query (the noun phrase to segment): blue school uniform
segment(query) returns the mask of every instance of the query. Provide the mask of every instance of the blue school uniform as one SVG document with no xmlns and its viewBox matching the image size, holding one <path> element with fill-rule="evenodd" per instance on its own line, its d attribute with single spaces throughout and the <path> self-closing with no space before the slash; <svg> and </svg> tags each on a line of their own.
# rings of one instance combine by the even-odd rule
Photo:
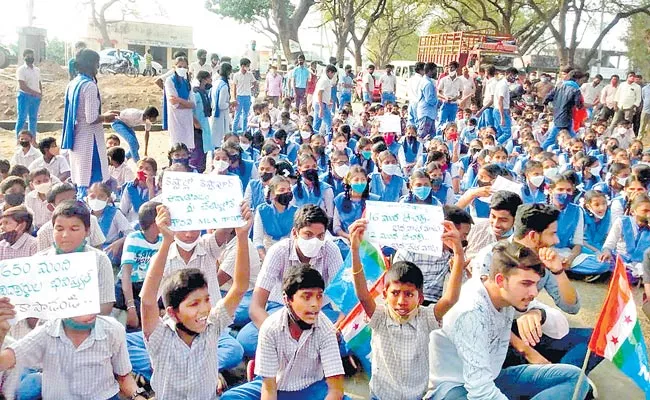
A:
<svg viewBox="0 0 650 400">
<path fill-rule="evenodd" d="M 417 155 L 421 145 L 421 143 L 417 141 L 413 142 L 413 144 L 408 143 L 407 141 L 403 139 L 400 145 L 403 149 L 405 158 L 407 163 L 412 163 L 416 162 Z"/>
<path fill-rule="evenodd" d="M 317 165 L 319 174 L 322 174 L 327 172 L 329 168 L 329 156 L 325 154 L 321 154 L 317 159 Z"/>
<path fill-rule="evenodd" d="M 611 214 L 609 209 L 602 220 L 598 220 L 588 211 L 583 209 L 584 233 L 584 242 L 597 249 L 602 249 L 611 225 Z M 607 262 L 598 262 L 597 255 L 593 250 L 583 246 L 581 251 L 581 255 L 577 257 L 582 258 L 582 260 L 571 267 L 571 272 L 584 275 L 596 275 L 601 274 L 607 271 L 611 268 L 611 263 Z"/>
<path fill-rule="evenodd" d="M 363 158 L 363 156 L 359 154 L 353 154 L 351 158 L 350 159 L 350 165 L 358 165 L 364 168 L 368 174 L 369 174 L 375 171 L 375 166 L 374 161 L 371 160 L 373 159 L 367 159 Z"/>
<path fill-rule="evenodd" d="M 477 198 L 472 201 L 469 207 L 471 216 L 475 218 L 488 218 L 490 213 L 490 203 L 484 201 Z"/>
<path fill-rule="evenodd" d="M 409 193 L 401 197 L 399 201 L 400 203 L 417 204 L 425 204 L 429 205 L 442 206 L 441 202 L 433 195 L 432 191 L 426 200 L 420 201 L 416 196 Z"/>
<path fill-rule="evenodd" d="M 532 192 L 528 184 L 526 182 L 522 188 L 521 198 L 524 204 L 529 204 L 546 203 L 546 196 L 544 192 L 540 187 L 534 192 Z"/>
<path fill-rule="evenodd" d="M 644 253 L 650 246 L 650 229 L 646 228 L 640 228 L 629 215 L 621 217 L 622 230 L 622 234 L 626 247 L 626 254 L 619 254 L 626 263 L 639 263 L 643 262 L 643 257 Z"/>
<path fill-rule="evenodd" d="M 130 182 L 125 182 L 122 188 L 122 199 L 127 194 L 131 202 L 132 207 L 135 213 L 138 213 L 140 208 L 145 202 L 149 201 L 149 193 L 147 188 L 140 188 L 134 180 Z"/>
<path fill-rule="evenodd" d="M 261 180 L 259 179 L 249 180 L 249 184 L 251 195 L 251 202 L 250 206 L 251 210 L 255 211 L 259 205 L 266 203 L 265 189 Z"/>
<path fill-rule="evenodd" d="M 299 208 L 304 205 L 311 204 L 323 207 L 324 197 L 324 191 L 332 187 L 330 185 L 324 182 L 319 181 L 320 195 L 318 195 L 303 182 L 299 182 L 292 187 L 293 199 L 295 206 Z M 302 194 L 299 194 L 298 190 L 299 184 L 302 189 Z"/>
<path fill-rule="evenodd" d="M 447 204 L 447 198 L 449 195 L 449 191 L 454 191 L 451 187 L 446 184 L 442 183 L 436 191 L 432 186 L 432 194 L 442 205 Z"/>
<path fill-rule="evenodd" d="M 319 181 L 328 183 L 332 188 L 334 197 L 341 193 L 345 191 L 343 180 L 336 178 L 331 172 L 327 172 L 319 176 Z"/>
<path fill-rule="evenodd" d="M 260 156 L 260 151 L 257 149 L 251 146 L 248 150 L 243 150 L 242 153 L 242 159 L 255 162 L 259 160 Z"/>
<path fill-rule="evenodd" d="M 561 211 L 557 223 L 559 228 L 557 234 L 559 242 L 556 246 L 558 248 L 570 248 L 574 246 L 574 235 L 580 218 L 582 214 L 582 209 L 577 205 L 570 203 Z"/>
<path fill-rule="evenodd" d="M 387 146 L 389 151 L 396 157 L 397 157 L 401 144 L 399 142 L 395 141 L 389 146 Z"/>
<path fill-rule="evenodd" d="M 285 146 L 281 149 L 281 154 L 284 154 L 291 163 L 294 164 L 296 163 L 297 155 L 299 148 L 299 146 L 294 143 L 290 142 L 287 142 Z"/>
<path fill-rule="evenodd" d="M 229 168 L 228 171 L 238 175 L 241 181 L 242 185 L 242 190 L 245 191 L 248 184 L 251 178 L 254 166 L 253 161 L 245 160 L 242 157 L 239 162 L 239 166 L 236 168 Z"/>
<path fill-rule="evenodd" d="M 259 212 L 265 234 L 269 235 L 275 242 L 289 236 L 290 233 L 293 226 L 294 215 L 298 208 L 292 205 L 288 206 L 285 210 L 281 212 L 276 209 L 274 205 L 265 202 L 260 204 L 257 210 Z"/>
<path fill-rule="evenodd" d="M 341 226 L 341 228 L 344 232 L 349 233 L 349 226 L 357 220 L 361 218 L 365 208 L 366 200 L 355 201 L 351 200 L 350 203 L 350 210 L 346 212 L 343 209 L 343 205 L 345 198 L 345 193 L 341 193 L 334 198 L 334 205 L 338 213 Z M 370 192 L 368 200 L 375 201 L 379 201 L 379 196 Z"/>
<path fill-rule="evenodd" d="M 601 177 L 599 176 L 592 175 L 591 178 L 585 179 L 584 178 L 582 173 L 577 174 L 580 178 L 583 186 L 583 190 L 586 191 L 591 190 L 596 184 L 601 182 Z"/>
<path fill-rule="evenodd" d="M 401 176 L 392 176 L 390 181 L 386 184 L 384 182 L 381 173 L 377 172 L 370 173 L 371 180 L 370 185 L 370 192 L 376 194 L 380 197 L 379 201 L 390 202 L 397 202 L 401 197 L 405 181 Z"/>
</svg>

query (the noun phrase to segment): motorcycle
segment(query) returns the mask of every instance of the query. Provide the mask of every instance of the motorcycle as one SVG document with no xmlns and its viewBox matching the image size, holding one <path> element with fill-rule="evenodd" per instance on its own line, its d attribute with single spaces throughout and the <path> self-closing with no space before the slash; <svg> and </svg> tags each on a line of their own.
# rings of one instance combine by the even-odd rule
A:
<svg viewBox="0 0 650 400">
<path fill-rule="evenodd" d="M 124 74 L 128 76 L 135 77 L 139 75 L 138 69 L 133 66 L 127 59 L 121 59 L 123 60 L 118 60 L 111 64 L 102 64 L 99 69 L 100 74 L 110 74 L 115 75 L 120 74 Z"/>
</svg>

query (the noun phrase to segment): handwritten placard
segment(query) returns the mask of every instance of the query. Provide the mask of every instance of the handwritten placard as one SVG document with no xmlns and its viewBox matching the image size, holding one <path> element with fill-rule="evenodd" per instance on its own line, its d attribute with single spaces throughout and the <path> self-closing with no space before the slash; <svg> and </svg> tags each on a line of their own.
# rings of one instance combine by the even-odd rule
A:
<svg viewBox="0 0 650 400">
<path fill-rule="evenodd" d="M 379 117 L 379 132 L 400 133 L 402 132 L 401 125 L 401 120 L 399 116 L 390 114 L 391 115 L 384 115 Z"/>
<path fill-rule="evenodd" d="M 366 208 L 366 218 L 368 222 L 366 233 L 366 239 L 382 246 L 387 246 L 412 252 L 437 256 L 442 256 L 442 242 L 441 237 L 444 229 L 443 225 L 444 217 L 442 207 L 429 205 L 368 201 Z"/>
<path fill-rule="evenodd" d="M 32 317 L 47 319 L 64 318 L 90 314 L 97 314 L 100 310 L 96 253 L 92 252 L 79 252 L 75 253 L 50 256 L 38 256 L 12 259 L 0 262 L 0 297 L 7 296 L 14 306 L 17 313 L 16 320 Z"/>
<path fill-rule="evenodd" d="M 239 227 L 245 224 L 240 212 L 240 206 L 243 199 L 240 177 L 229 175 L 203 174 L 182 172 L 165 172 L 163 178 L 162 201 L 169 209 L 171 216 L 171 229 L 175 231 L 182 231 Z"/>
<path fill-rule="evenodd" d="M 491 187 L 493 193 L 500 191 L 508 191 L 516 194 L 520 196 L 522 192 L 522 185 L 519 183 L 510 180 L 501 176 L 498 176 L 493 183 Z"/>
</svg>

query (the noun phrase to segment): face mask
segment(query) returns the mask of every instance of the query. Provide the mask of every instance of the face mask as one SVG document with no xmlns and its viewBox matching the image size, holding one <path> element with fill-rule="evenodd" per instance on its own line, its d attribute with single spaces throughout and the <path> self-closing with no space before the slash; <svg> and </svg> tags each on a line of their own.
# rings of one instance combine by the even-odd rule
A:
<svg viewBox="0 0 650 400">
<path fill-rule="evenodd" d="M 399 175 L 400 173 L 400 169 L 398 165 L 396 164 L 386 164 L 382 166 L 382 172 L 387 173 L 385 174 L 393 176 L 395 175 Z"/>
<path fill-rule="evenodd" d="M 416 141 L 416 137 L 412 136 L 407 136 L 406 139 L 409 144 L 410 144 Z"/>
<path fill-rule="evenodd" d="M 477 183 L 476 183 L 478 187 L 484 187 L 491 186 L 492 183 L 488 181 L 483 181 L 477 180 Z"/>
<path fill-rule="evenodd" d="M 399 314 L 390 306 L 387 305 L 386 309 L 387 309 L 390 317 L 396 322 L 401 325 L 406 323 L 416 316 L 417 315 L 419 310 L 419 306 L 416 307 L 406 315 L 404 316 L 403 316 Z"/>
<path fill-rule="evenodd" d="M 188 70 L 186 68 L 178 67 L 174 69 L 176 70 L 175 71 L 178 76 L 182 78 L 186 78 Z"/>
<path fill-rule="evenodd" d="M 177 238 L 173 239 L 178 247 L 188 252 L 192 251 L 196 246 L 200 239 L 200 235 L 194 242 L 190 243 L 188 243 L 184 242 Z"/>
<path fill-rule="evenodd" d="M 372 155 L 372 151 L 362 151 L 361 154 L 364 159 L 369 160 L 370 160 Z"/>
<path fill-rule="evenodd" d="M 34 57 L 27 57 L 24 59 L 27 64 L 32 64 L 34 61 Z"/>
<path fill-rule="evenodd" d="M 260 125 L 262 129 L 268 129 L 270 127 L 270 123 L 268 121 L 264 121 L 263 123 L 262 121 Z"/>
<path fill-rule="evenodd" d="M 0 235 L 0 240 L 4 240 L 10 244 L 13 245 L 16 241 L 18 238 L 18 232 L 16 231 L 9 231 L 7 232 L 2 232 Z"/>
<path fill-rule="evenodd" d="M 624 178 L 620 177 L 621 178 L 616 178 L 616 182 L 621 186 L 624 187 L 626 183 L 627 179 L 628 178 Z"/>
<path fill-rule="evenodd" d="M 538 176 L 534 176 L 529 178 L 530 183 L 535 187 L 538 188 L 541 186 L 544 181 L 545 177 L 542 175 Z"/>
<path fill-rule="evenodd" d="M 261 178 L 262 182 L 267 182 L 275 175 L 271 172 L 265 172 L 260 175 L 260 180 Z"/>
<path fill-rule="evenodd" d="M 218 160 L 213 163 L 214 169 L 215 172 L 216 170 L 219 174 L 220 173 L 224 171 L 229 168 L 230 164 L 229 162 L 222 160 Z"/>
<path fill-rule="evenodd" d="M 297 246 L 305 257 L 312 258 L 316 256 L 324 245 L 326 241 L 321 240 L 316 237 L 309 239 L 304 239 L 298 235 L 297 242 Z"/>
<path fill-rule="evenodd" d="M 94 328 L 96 320 L 92 320 L 94 321 L 90 323 L 83 323 L 75 321 L 71 318 L 67 318 L 62 320 L 63 325 L 67 328 L 72 330 L 79 331 L 84 331 L 91 330 Z"/>
<path fill-rule="evenodd" d="M 346 143 L 342 143 L 338 142 L 340 143 L 335 143 L 334 146 L 337 150 L 342 151 L 343 151 L 347 148 L 347 144 Z"/>
<path fill-rule="evenodd" d="M 301 130 L 300 135 L 303 140 L 309 139 L 311 137 L 312 133 L 309 131 L 302 131 Z"/>
<path fill-rule="evenodd" d="M 546 178 L 551 179 L 552 179 L 558 175 L 558 169 L 557 167 L 554 167 L 550 168 L 544 169 L 543 173 Z"/>
<path fill-rule="evenodd" d="M 442 177 L 438 177 L 440 178 L 431 179 L 432 185 L 434 186 L 438 186 L 442 185 L 443 181 Z"/>
<path fill-rule="evenodd" d="M 4 195 L 4 197 L 5 203 L 13 207 L 13 206 L 17 206 L 23 203 L 25 198 L 25 197 L 24 193 L 9 193 Z"/>
<path fill-rule="evenodd" d="M 494 164 L 502 168 L 507 168 L 507 166 L 506 162 L 495 162 Z"/>
<path fill-rule="evenodd" d="M 509 238 L 514 232 L 514 226 L 512 227 L 502 235 L 502 239 L 507 238 Z"/>
<path fill-rule="evenodd" d="M 362 182 L 358 183 L 353 183 L 350 185 L 353 192 L 362 194 L 366 189 L 367 187 L 367 182 Z"/>
<path fill-rule="evenodd" d="M 306 322 L 299 318 L 290 305 L 285 294 L 284 297 L 285 307 L 287 308 L 289 317 L 302 331 L 312 329 L 313 325 Z"/>
<path fill-rule="evenodd" d="M 240 146 L 243 151 L 248 151 L 250 149 L 251 145 L 250 143 L 240 143 Z"/>
<path fill-rule="evenodd" d="M 590 169 L 590 173 L 594 176 L 599 176 L 602 168 L 599 164 L 599 166 L 591 168 Z"/>
<path fill-rule="evenodd" d="M 30 147 L 30 142 L 28 141 L 20 141 L 19 143 L 21 147 L 26 148 Z"/>
<path fill-rule="evenodd" d="M 420 186 L 422 187 L 417 187 L 412 190 L 413 194 L 420 200 L 424 200 L 428 198 L 428 197 L 431 192 L 431 187 L 429 186 Z"/>
<path fill-rule="evenodd" d="M 383 136 L 384 140 L 386 145 L 389 146 L 393 144 L 395 139 L 395 136 L 391 134 L 387 134 Z"/>
<path fill-rule="evenodd" d="M 318 180 L 318 171 L 315 169 L 311 169 L 305 171 L 301 174 L 303 178 L 313 183 L 317 182 Z"/>
<path fill-rule="evenodd" d="M 288 192 L 276 196 L 275 199 L 280 205 L 285 206 L 285 207 L 289 205 L 293 199 L 293 195 L 292 192 Z"/>
<path fill-rule="evenodd" d="M 451 78 L 455 78 L 457 76 L 457 72 L 455 71 L 451 71 L 450 70 L 449 75 Z"/>
<path fill-rule="evenodd" d="M 91 210 L 96 212 L 101 211 L 106 207 L 107 203 L 107 201 L 98 199 L 88 199 L 88 204 Z"/>
<path fill-rule="evenodd" d="M 49 191 L 52 185 L 51 181 L 50 181 L 34 185 L 34 188 L 38 193 L 43 194 L 47 194 Z"/>
<path fill-rule="evenodd" d="M 326 149 L 322 146 L 314 146 L 313 148 L 314 152 L 320 155 L 324 154 L 325 150 Z"/>
<path fill-rule="evenodd" d="M 599 214 L 594 211 L 590 209 L 589 210 L 593 215 L 596 218 L 600 220 L 603 219 L 606 214 L 606 211 L 600 214 Z"/>
<path fill-rule="evenodd" d="M 586 140 L 585 143 L 586 144 L 588 148 L 596 148 L 597 146 L 597 142 L 596 140 L 588 139 L 590 140 Z"/>
<path fill-rule="evenodd" d="M 189 166 L 189 158 L 178 158 L 176 159 L 172 159 L 172 164 L 182 164 L 188 166 Z"/>
<path fill-rule="evenodd" d="M 617 128 L 616 131 L 617 134 L 623 136 L 621 135 L 625 135 L 627 131 L 627 128 Z"/>
<path fill-rule="evenodd" d="M 336 175 L 342 178 L 346 177 L 350 169 L 350 168 L 347 164 L 343 164 L 343 165 L 336 166 L 333 171 L 337 174 Z"/>
<path fill-rule="evenodd" d="M 554 194 L 554 199 L 557 204 L 563 208 L 570 203 L 571 199 L 569 194 L 565 193 L 557 193 L 559 194 Z"/>
</svg>

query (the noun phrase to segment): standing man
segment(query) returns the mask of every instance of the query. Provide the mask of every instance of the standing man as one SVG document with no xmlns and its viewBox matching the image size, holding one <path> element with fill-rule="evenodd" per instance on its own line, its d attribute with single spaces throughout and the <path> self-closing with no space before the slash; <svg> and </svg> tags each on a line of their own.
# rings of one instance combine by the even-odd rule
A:
<svg viewBox="0 0 650 400">
<path fill-rule="evenodd" d="M 282 94 L 282 83 L 283 79 L 281 75 L 277 73 L 277 68 L 275 65 L 271 65 L 268 72 L 266 76 L 266 94 L 267 98 L 270 98 L 272 103 L 277 108 L 279 104 L 279 99 Z"/>
<path fill-rule="evenodd" d="M 585 108 L 587 109 L 588 117 L 590 119 L 592 118 L 593 112 L 594 107 L 598 106 L 600 98 L 600 94 L 603 88 L 602 84 L 602 75 L 598 74 L 594 78 L 591 83 L 587 82 L 583 83 L 580 89 L 582 94 Z"/>
<path fill-rule="evenodd" d="M 236 100 L 237 106 L 233 124 L 233 132 L 238 133 L 247 131 L 248 116 L 251 106 L 252 90 L 257 81 L 253 75 L 249 70 L 251 64 L 250 60 L 246 58 L 242 58 L 240 61 L 240 71 L 234 74 L 233 79 L 233 87 L 234 91 L 233 96 Z M 240 121 L 243 118 L 241 130 L 239 129 Z"/>
<path fill-rule="evenodd" d="M 417 104 L 420 97 L 420 86 L 423 81 L 424 70 L 425 64 L 421 62 L 416 62 L 414 70 L 415 72 L 413 76 L 408 79 L 407 86 L 407 91 L 409 103 L 408 108 L 408 120 L 409 124 L 416 125 L 418 124 L 418 111 L 417 113 L 418 106 Z"/>
<path fill-rule="evenodd" d="M 313 128 L 315 132 L 322 133 L 327 136 L 331 132 L 332 118 L 330 109 L 331 97 L 331 80 L 337 72 L 336 66 L 330 64 L 326 68 L 325 73 L 319 79 L 316 85 L 313 104 L 314 114 L 314 124 Z M 324 123 L 324 129 L 321 130 L 321 124 Z"/>
<path fill-rule="evenodd" d="M 573 107 L 582 108 L 583 106 L 582 96 L 577 82 L 583 77 L 582 71 L 576 69 L 569 72 L 567 78 L 563 83 L 547 96 L 547 102 L 553 102 L 554 124 L 553 128 L 546 138 L 541 147 L 545 149 L 554 144 L 555 144 L 557 135 L 561 129 L 566 129 L 573 134 Z"/>
<path fill-rule="evenodd" d="M 438 96 L 441 102 L 439 126 L 443 125 L 447 122 L 453 122 L 456 120 L 456 116 L 458 109 L 458 102 L 461 98 L 463 87 L 463 82 L 457 75 L 458 62 L 453 61 L 448 64 L 449 73 L 440 79 L 438 90 Z"/>
<path fill-rule="evenodd" d="M 462 96 L 459 105 L 459 109 L 464 110 L 470 107 L 471 101 L 476 92 L 476 87 L 474 79 L 472 76 L 470 76 L 469 70 L 465 65 L 462 69 L 462 76 L 459 78 L 463 81 L 462 90 Z"/>
<path fill-rule="evenodd" d="M 302 53 L 298 57 L 298 66 L 293 69 L 292 76 L 293 86 L 295 97 L 296 108 L 300 111 L 300 106 L 305 102 L 306 98 L 306 93 L 307 83 L 310 76 L 310 72 L 305 66 L 305 57 Z"/>
<path fill-rule="evenodd" d="M 212 72 L 212 65 L 207 63 L 207 51 L 204 49 L 199 49 L 197 52 L 197 61 L 193 62 L 189 65 L 189 77 L 193 87 L 199 86 L 199 83 L 197 79 L 197 75 L 199 71 L 205 71 L 211 74 Z"/>
<path fill-rule="evenodd" d="M 352 91 L 354 87 L 354 75 L 352 72 L 352 65 L 346 65 L 345 67 L 344 74 L 340 77 L 339 82 L 339 104 L 341 108 L 347 103 L 351 104 L 352 100 Z"/>
<path fill-rule="evenodd" d="M 337 73 L 334 76 L 331 81 L 331 88 L 332 110 L 331 109 L 332 115 L 336 113 L 337 108 L 341 107 L 338 101 L 338 92 L 337 90 L 339 78 L 339 68 L 344 67 L 340 64 L 337 69 Z M 337 65 L 337 61 L 336 57 L 330 57 L 329 64 L 335 66 Z"/>
<path fill-rule="evenodd" d="M 382 91 L 381 98 L 381 104 L 385 105 L 386 102 L 390 102 L 394 105 L 396 102 L 396 97 L 395 93 L 396 87 L 396 77 L 392 73 L 394 66 L 388 63 L 385 67 L 386 73 L 380 78 L 381 90 Z"/>
<path fill-rule="evenodd" d="M 214 53 L 212 53 L 210 57 L 211 63 L 211 73 L 213 80 L 217 80 L 219 78 L 220 74 L 219 70 L 220 64 L 220 58 L 218 54 Z"/>
<path fill-rule="evenodd" d="M 631 70 L 627 75 L 627 80 L 619 85 L 616 95 L 616 101 L 614 107 L 614 116 L 609 128 L 611 132 L 615 128 L 619 121 L 623 120 L 632 121 L 635 114 L 641 102 L 641 88 L 635 81 L 635 73 Z"/>
<path fill-rule="evenodd" d="M 29 130 L 32 134 L 32 138 L 36 138 L 38 113 L 42 95 L 42 86 L 40 78 L 40 69 L 34 65 L 34 50 L 26 48 L 23 52 L 24 64 L 17 68 L 16 73 L 16 78 L 18 82 L 17 107 L 16 138 L 23 129 L 26 121 L 29 120 Z"/>
<path fill-rule="evenodd" d="M 421 87 L 419 97 L 417 103 L 418 135 L 423 142 L 428 139 L 432 138 L 435 133 L 435 123 L 437 116 L 438 99 L 434 81 L 437 67 L 435 63 L 426 63 L 424 67 L 424 76 L 420 85 Z"/>
<path fill-rule="evenodd" d="M 256 80 L 260 81 L 260 74 L 259 70 L 260 58 L 259 52 L 256 49 L 256 41 L 252 39 L 250 46 L 245 55 L 246 58 L 250 60 L 250 72 L 252 73 Z"/>
<path fill-rule="evenodd" d="M 363 90 L 362 88 L 363 96 L 363 100 L 372 103 L 373 101 L 373 94 L 375 86 L 375 82 L 374 75 L 375 66 L 371 64 L 367 66 L 367 71 L 363 77 Z"/>
<path fill-rule="evenodd" d="M 507 69 L 503 78 L 496 82 L 494 87 L 493 102 L 493 121 L 497 131 L 497 143 L 500 145 L 504 145 L 511 136 L 511 122 L 512 124 L 510 113 L 510 93 L 509 86 L 517 80 L 518 76 L 518 69 L 511 67 Z"/>
<path fill-rule="evenodd" d="M 70 59 L 68 62 L 68 67 L 69 77 L 70 81 L 76 77 L 78 73 L 76 65 L 76 54 L 81 50 L 86 48 L 86 44 L 82 41 L 79 41 L 75 43 L 74 50 L 74 54 Z"/>
<path fill-rule="evenodd" d="M 153 75 L 152 65 L 153 57 L 151 53 L 151 49 L 150 48 L 146 50 L 145 55 L 145 68 L 144 75 L 147 76 L 153 76 L 154 74 Z"/>
<path fill-rule="evenodd" d="M 600 99 L 601 108 L 599 118 L 606 121 L 615 114 L 616 99 L 619 85 L 619 75 L 612 75 L 610 79 L 610 83 L 605 86 L 601 92 Z"/>
<path fill-rule="evenodd" d="M 485 69 L 485 81 L 483 85 L 483 91 L 482 108 L 477 112 L 478 120 L 478 129 L 494 125 L 493 118 L 493 101 L 494 87 L 497 82 L 496 76 L 496 70 L 495 66 L 491 65 Z"/>
<path fill-rule="evenodd" d="M 554 87 L 550 77 L 548 74 L 542 74 L 539 82 L 536 83 L 534 87 L 535 91 L 536 106 L 539 111 L 543 111 L 545 103 L 544 102 L 547 96 Z"/>
<path fill-rule="evenodd" d="M 642 103 L 643 105 L 640 120 L 640 124 L 638 136 L 639 140 L 643 140 L 645 136 L 650 130 L 650 82 L 643 87 L 642 92 Z"/>
</svg>

